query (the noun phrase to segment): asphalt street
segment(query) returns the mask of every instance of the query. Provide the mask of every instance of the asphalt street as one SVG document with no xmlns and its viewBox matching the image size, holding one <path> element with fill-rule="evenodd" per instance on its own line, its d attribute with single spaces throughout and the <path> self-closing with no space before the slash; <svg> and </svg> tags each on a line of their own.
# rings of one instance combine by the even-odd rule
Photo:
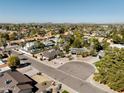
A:
<svg viewBox="0 0 124 93">
<path fill-rule="evenodd" d="M 75 90 L 79 93 L 108 93 L 92 85 L 84 80 L 78 76 L 75 76 L 73 73 L 72 75 L 66 72 L 64 72 L 64 70 L 53 68 L 46 65 L 32 58 L 27 56 L 24 54 L 21 55 L 17 52 L 13 51 L 11 52 L 15 55 L 19 55 L 20 58 L 25 58 L 29 60 L 25 60 L 23 61 L 31 63 L 31 65 L 43 73 L 44 73 L 56 80 L 61 82 L 66 85 Z M 82 73 L 81 75 L 83 75 Z"/>
<path fill-rule="evenodd" d="M 65 64 L 58 68 L 59 69 L 69 74 L 77 77 L 83 80 L 86 80 L 91 74 L 95 72 L 95 68 L 92 66 L 86 63 L 78 62 L 80 61 L 71 61 L 73 62 L 69 62 Z"/>
</svg>

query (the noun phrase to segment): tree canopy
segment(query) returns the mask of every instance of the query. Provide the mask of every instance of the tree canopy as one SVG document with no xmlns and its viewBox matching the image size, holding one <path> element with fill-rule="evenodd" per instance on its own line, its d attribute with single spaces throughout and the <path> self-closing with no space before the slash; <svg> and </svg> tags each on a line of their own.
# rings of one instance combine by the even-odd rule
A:
<svg viewBox="0 0 124 93">
<path fill-rule="evenodd" d="M 13 55 L 9 57 L 8 60 L 8 66 L 11 68 L 15 68 L 20 65 L 20 61 L 19 57 Z"/>
<path fill-rule="evenodd" d="M 95 64 L 97 68 L 98 72 L 99 73 L 95 73 L 95 75 L 94 79 L 99 82 L 105 84 L 106 84 L 112 89 L 120 92 L 123 91 L 124 91 L 124 49 L 111 48 L 113 49 L 108 49 L 106 52 L 106 53 L 105 57 L 100 60 L 100 61 Z"/>
</svg>

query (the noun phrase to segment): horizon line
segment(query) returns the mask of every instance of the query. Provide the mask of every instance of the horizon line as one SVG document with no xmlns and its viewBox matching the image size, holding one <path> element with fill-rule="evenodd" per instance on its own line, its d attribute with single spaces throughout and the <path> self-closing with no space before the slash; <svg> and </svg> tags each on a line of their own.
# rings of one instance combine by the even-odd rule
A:
<svg viewBox="0 0 124 93">
<path fill-rule="evenodd" d="M 124 22 L 0 22 L 0 24 L 124 24 Z"/>
</svg>

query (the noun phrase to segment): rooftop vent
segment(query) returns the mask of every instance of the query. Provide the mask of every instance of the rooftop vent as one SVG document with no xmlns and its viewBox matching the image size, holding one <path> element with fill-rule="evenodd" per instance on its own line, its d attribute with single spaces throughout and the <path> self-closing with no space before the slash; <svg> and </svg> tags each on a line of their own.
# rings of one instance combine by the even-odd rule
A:
<svg viewBox="0 0 124 93">
<path fill-rule="evenodd" d="M 12 80 L 8 80 L 8 78 L 5 82 L 5 84 L 9 84 L 13 81 Z"/>
</svg>

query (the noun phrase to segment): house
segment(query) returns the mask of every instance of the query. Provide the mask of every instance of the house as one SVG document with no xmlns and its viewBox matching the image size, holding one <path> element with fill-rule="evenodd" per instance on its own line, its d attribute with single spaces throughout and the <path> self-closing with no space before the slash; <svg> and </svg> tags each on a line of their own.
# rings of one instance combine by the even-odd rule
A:
<svg viewBox="0 0 124 93">
<path fill-rule="evenodd" d="M 42 43 L 46 46 L 44 47 L 50 47 L 55 45 L 55 43 L 51 40 L 47 40 Z"/>
<path fill-rule="evenodd" d="M 42 56 L 43 60 L 49 60 L 49 61 L 55 58 L 59 55 L 59 51 L 57 50 L 51 49 L 53 50 L 46 51 L 42 54 L 43 58 Z"/>
<path fill-rule="evenodd" d="M 0 29 L 0 32 L 4 33 L 8 31 L 6 30 Z"/>
<path fill-rule="evenodd" d="M 18 40 L 14 40 L 9 42 L 8 45 L 18 45 L 24 42 L 24 40 L 22 39 Z"/>
<path fill-rule="evenodd" d="M 124 45 L 120 44 L 110 44 L 110 47 L 113 48 L 121 48 L 119 49 L 124 48 Z"/>
<path fill-rule="evenodd" d="M 2 74 L 2 73 L 10 70 L 10 69 L 7 64 L 2 64 L 4 65 L 0 65 L 0 74 Z"/>
<path fill-rule="evenodd" d="M 34 86 L 34 81 L 29 78 L 25 75 L 24 75 L 21 73 L 17 71 L 9 71 L 11 70 L 8 71 L 3 74 L 1 74 L 0 79 L 0 93 L 32 93 L 32 91 L 34 87 L 33 84 Z"/>
<path fill-rule="evenodd" d="M 25 51 L 30 51 L 33 47 L 35 43 L 36 42 L 27 42 L 23 48 Z"/>
<path fill-rule="evenodd" d="M 49 40 L 54 42 L 56 46 L 59 40 L 59 36 L 55 36 L 57 37 L 51 37 Z"/>
<path fill-rule="evenodd" d="M 70 53 L 73 54 L 80 54 L 85 52 L 89 52 L 87 48 L 70 48 Z"/>
<path fill-rule="evenodd" d="M 42 91 L 44 91 L 51 86 L 52 82 L 52 80 L 47 77 L 49 76 L 43 75 L 33 75 L 32 78 L 37 82 L 36 86 L 38 89 L 37 93 L 43 93 L 41 92 L 45 93 Z"/>
</svg>

